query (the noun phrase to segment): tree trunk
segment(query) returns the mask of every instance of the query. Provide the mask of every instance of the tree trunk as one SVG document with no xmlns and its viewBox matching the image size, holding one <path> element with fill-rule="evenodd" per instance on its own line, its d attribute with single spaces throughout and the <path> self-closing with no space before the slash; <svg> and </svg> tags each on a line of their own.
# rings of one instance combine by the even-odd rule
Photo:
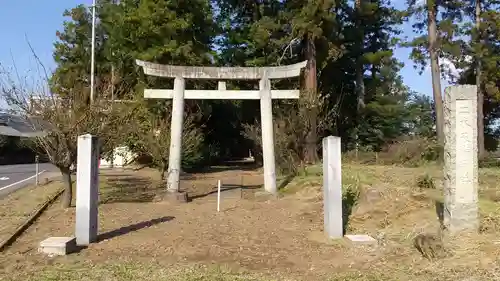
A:
<svg viewBox="0 0 500 281">
<path fill-rule="evenodd" d="M 364 65 L 362 61 L 362 55 L 360 55 L 356 64 L 356 74 L 357 104 L 357 109 L 358 111 L 362 111 L 365 107 L 365 95 L 364 74 Z"/>
<path fill-rule="evenodd" d="M 372 80 L 375 81 L 376 79 L 377 72 L 377 68 L 373 63 L 371 67 L 371 72 Z"/>
<path fill-rule="evenodd" d="M 356 25 L 359 33 L 358 42 L 358 51 L 356 61 L 356 79 L 357 101 L 357 105 L 358 115 L 365 107 L 365 96 L 364 73 L 363 53 L 364 49 L 364 30 L 362 20 L 363 15 L 362 8 L 362 4 L 361 0 L 355 0 L 356 14 Z"/>
<path fill-rule="evenodd" d="M 309 128 L 306 138 L 305 152 L 304 159 L 306 163 L 314 163 L 318 161 L 317 146 L 317 120 L 318 116 L 317 91 L 317 80 L 316 57 L 316 49 L 314 39 L 312 34 L 308 34 L 305 39 L 306 50 L 305 51 L 305 57 L 308 62 L 306 67 L 305 76 L 305 86 L 307 103 L 310 107 L 305 115 L 308 116 Z"/>
<path fill-rule="evenodd" d="M 476 22 L 476 42 L 478 46 L 476 49 L 476 75 L 477 97 L 477 121 L 478 135 L 477 139 L 478 143 L 478 156 L 480 160 L 485 157 L 484 127 L 484 111 L 483 113 L 484 96 L 482 90 L 482 79 L 481 75 L 482 69 L 481 54 L 478 48 L 480 48 L 482 42 L 481 29 L 481 0 L 476 0 L 475 10 Z"/>
<path fill-rule="evenodd" d="M 161 166 L 161 179 L 162 181 L 166 179 L 167 178 L 165 174 L 166 174 L 167 170 L 167 166 L 168 167 L 166 163 L 162 163 Z"/>
<path fill-rule="evenodd" d="M 258 166 L 263 166 L 263 157 L 262 150 L 260 149 L 254 149 L 252 152 L 253 155 L 255 160 L 255 164 Z"/>
<path fill-rule="evenodd" d="M 443 107 L 441 91 L 440 71 L 438 54 L 437 37 L 438 36 L 437 29 L 436 15 L 437 11 L 437 7 L 434 0 L 427 0 L 428 12 L 428 26 L 429 50 L 431 62 L 431 66 L 432 84 L 435 107 L 436 117 L 436 130 L 437 134 L 438 142 L 441 147 L 444 147 L 444 126 Z"/>
<path fill-rule="evenodd" d="M 72 183 L 71 174 L 69 167 L 64 167 L 66 168 L 60 168 L 64 185 L 65 185 L 64 196 L 63 194 L 62 207 L 65 208 L 70 208 L 72 203 L 73 195 Z"/>
<path fill-rule="evenodd" d="M 356 159 L 358 158 L 359 142 L 359 129 L 362 121 L 365 104 L 365 95 L 364 72 L 364 64 L 363 60 L 364 48 L 364 29 L 362 20 L 363 16 L 363 11 L 362 0 L 355 0 L 355 8 L 356 12 L 355 17 L 355 23 L 358 34 L 356 55 L 355 68 L 356 91 L 357 105 L 355 127 L 355 145 Z"/>
</svg>

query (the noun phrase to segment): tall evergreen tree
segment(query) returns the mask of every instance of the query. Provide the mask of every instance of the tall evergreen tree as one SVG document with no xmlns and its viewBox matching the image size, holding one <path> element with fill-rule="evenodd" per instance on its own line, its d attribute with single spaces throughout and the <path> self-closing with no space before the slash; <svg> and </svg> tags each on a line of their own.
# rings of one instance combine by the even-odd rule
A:
<svg viewBox="0 0 500 281">
<path fill-rule="evenodd" d="M 57 31 L 57 36 L 58 40 L 54 43 L 54 51 L 53 56 L 56 63 L 57 67 L 51 78 L 51 90 L 58 95 L 65 97 L 80 97 L 84 99 L 90 99 L 91 47 L 91 38 L 92 16 L 88 8 L 84 5 L 80 5 L 64 12 L 64 16 L 71 18 L 64 22 L 62 31 Z M 102 74 L 106 73 L 107 64 L 104 56 L 103 47 L 103 43 L 105 39 L 104 32 L 101 25 L 97 25 L 96 30 L 96 76 L 102 78 Z M 100 83 L 98 78 L 97 84 Z"/>
<path fill-rule="evenodd" d="M 136 73 L 135 59 L 139 59 L 164 64 L 193 65 L 206 65 L 212 62 L 212 44 L 214 36 L 214 25 L 211 6 L 208 0 L 171 1 L 167 0 L 123 0 L 116 4 L 109 2 L 103 2 L 101 9 L 101 20 L 108 37 L 105 43 L 106 54 L 109 60 L 118 66 L 119 76 L 126 78 L 129 73 Z M 149 83 L 160 83 L 158 86 L 165 82 L 152 82 L 156 79 L 151 79 Z M 136 79 L 140 76 L 134 75 L 132 79 Z"/>
<path fill-rule="evenodd" d="M 428 64 L 427 60 L 430 59 L 430 64 L 434 102 L 436 113 L 436 129 L 438 141 L 442 147 L 444 144 L 444 121 L 442 99 L 441 79 L 442 75 L 442 67 L 439 62 L 440 58 L 445 57 L 455 56 L 460 53 L 462 40 L 457 37 L 459 29 L 457 21 L 461 21 L 463 14 L 462 12 L 463 4 L 459 1 L 427 0 L 425 4 L 419 3 L 415 0 L 409 0 L 407 14 L 412 17 L 415 21 L 413 25 L 414 31 L 419 35 L 406 45 L 412 47 L 411 57 L 416 63 L 420 64 L 423 70 Z"/>
<path fill-rule="evenodd" d="M 219 0 L 218 5 L 221 10 L 221 20 L 224 24 L 225 32 L 223 40 L 223 57 L 227 62 L 230 57 L 234 64 L 247 65 L 269 66 L 307 60 L 308 62 L 304 75 L 303 87 L 303 93 L 309 101 L 307 134 L 305 159 L 308 163 L 317 161 L 318 134 L 317 130 L 319 109 L 317 108 L 318 96 L 318 71 L 325 65 L 327 60 L 336 55 L 338 47 L 332 44 L 330 37 L 334 35 L 335 23 L 334 1 L 324 0 L 307 1 L 304 6 L 303 1 L 290 0 L 286 1 L 241 1 Z M 291 50 L 292 56 L 286 54 Z"/>
<path fill-rule="evenodd" d="M 500 100 L 500 75 L 498 69 L 498 62 L 500 59 L 500 50 L 499 46 L 500 38 L 500 5 L 497 1 L 477 0 L 464 3 L 465 7 L 464 12 L 475 21 L 467 22 L 462 29 L 462 34 L 470 38 L 470 40 L 463 49 L 463 53 L 462 57 L 456 57 L 454 61 L 459 67 L 465 70 L 461 75 L 458 82 L 464 84 L 476 84 L 478 91 L 478 148 L 480 157 L 484 157 L 486 150 L 496 149 L 496 145 L 492 146 L 492 138 L 495 131 L 493 127 L 499 118 L 497 110 L 498 104 Z M 464 60 L 463 57 L 473 58 L 471 60 Z"/>
<path fill-rule="evenodd" d="M 478 140 L 477 138 L 478 146 L 478 150 L 479 158 L 483 158 L 485 155 L 484 125 L 484 97 L 482 83 L 483 85 L 482 76 L 482 58 L 478 49 L 475 53 L 476 53 L 476 74 L 477 96 L 477 118 Z M 481 16 L 482 10 L 481 0 L 475 0 L 475 35 L 474 42 L 479 48 L 482 43 L 481 20 Z"/>
</svg>

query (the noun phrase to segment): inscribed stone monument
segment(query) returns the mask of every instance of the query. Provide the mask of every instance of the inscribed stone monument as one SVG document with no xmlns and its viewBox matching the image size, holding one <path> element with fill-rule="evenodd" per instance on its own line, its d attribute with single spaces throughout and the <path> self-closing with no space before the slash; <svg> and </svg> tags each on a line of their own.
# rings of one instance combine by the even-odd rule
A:
<svg viewBox="0 0 500 281">
<path fill-rule="evenodd" d="M 476 86 L 466 85 L 449 87 L 445 89 L 444 106 L 444 132 L 445 136 L 444 153 L 444 214 L 443 212 L 444 225 L 450 233 L 454 233 L 464 231 L 478 231 L 478 159 L 477 136 L 477 95 Z"/>
</svg>

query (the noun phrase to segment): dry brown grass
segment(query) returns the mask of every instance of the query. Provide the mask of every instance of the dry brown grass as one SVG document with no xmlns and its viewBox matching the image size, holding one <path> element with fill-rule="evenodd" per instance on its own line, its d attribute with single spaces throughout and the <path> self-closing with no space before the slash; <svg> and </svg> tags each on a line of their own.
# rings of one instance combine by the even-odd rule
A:
<svg viewBox="0 0 500 281">
<path fill-rule="evenodd" d="M 381 251 L 380 259 L 373 261 L 372 268 L 386 274 L 386 280 L 463 280 L 466 276 L 478 280 L 500 280 L 500 265 L 496 258 L 500 252 L 499 240 L 494 233 L 500 229 L 500 207 L 497 203 L 499 191 L 497 184 L 500 178 L 500 169 L 490 168 L 480 170 L 480 199 L 481 233 L 464 237 L 456 237 L 446 245 L 452 255 L 444 259 L 431 262 L 417 255 L 416 249 L 412 245 L 414 237 L 420 233 L 438 233 L 439 221 L 435 203 L 442 202 L 442 169 L 434 165 L 416 168 L 406 168 L 390 166 L 345 165 L 343 173 L 344 189 L 353 188 L 361 192 L 360 198 L 349 219 L 347 231 L 354 233 L 367 233 L 378 239 Z M 321 199 L 321 191 L 319 183 L 321 179 L 318 167 L 314 167 L 310 173 L 298 181 L 300 188 L 293 186 L 289 188 L 297 190 L 301 197 L 317 194 L 316 198 Z M 436 189 L 421 189 L 416 182 L 424 175 L 434 180 Z M 363 196 L 367 189 L 376 190 L 378 197 L 368 202 Z M 314 181 L 316 185 L 307 185 Z"/>
<path fill-rule="evenodd" d="M 361 193 L 358 204 L 353 207 L 348 223 L 348 232 L 369 234 L 378 239 L 378 246 L 354 246 L 342 241 L 332 241 L 324 238 L 322 226 L 323 219 L 320 168 L 313 167 L 293 180 L 282 193 L 286 196 L 278 200 L 255 200 L 248 196 L 242 199 L 237 189 L 224 193 L 221 213 L 215 213 L 215 189 L 217 178 L 228 186 L 259 186 L 262 180 L 260 173 L 245 171 L 227 171 L 187 177 L 183 186 L 197 197 L 190 204 L 178 205 L 150 202 L 152 197 L 160 192 L 155 181 L 136 174 L 107 176 L 101 188 L 100 224 L 99 229 L 105 238 L 76 254 L 49 259 L 36 253 L 38 243 L 49 236 L 72 235 L 74 226 L 74 210 L 61 211 L 57 204 L 46 212 L 30 230 L 0 258 L 0 276 L 7 280 L 211 280 L 215 281 L 244 280 L 491 280 L 499 280 L 499 265 L 497 259 L 500 250 L 495 232 L 500 214 L 491 195 L 498 181 L 498 169 L 481 169 L 481 209 L 483 230 L 481 234 L 450 241 L 448 246 L 453 245 L 451 256 L 433 261 L 423 258 L 413 246 L 413 237 L 422 232 L 435 233 L 438 226 L 434 200 L 440 200 L 441 176 L 439 167 L 403 168 L 388 166 L 368 166 L 346 165 L 343 169 L 344 189 Z M 426 173 L 435 179 L 436 190 L 421 190 L 416 183 L 418 177 Z"/>
<path fill-rule="evenodd" d="M 26 221 L 29 216 L 48 199 L 57 193 L 62 187 L 61 182 L 54 182 L 46 185 L 42 185 L 38 187 L 34 186 L 27 187 L 16 191 L 1 199 L 0 200 L 0 242 L 8 238 L 15 230 L 17 228 Z"/>
</svg>

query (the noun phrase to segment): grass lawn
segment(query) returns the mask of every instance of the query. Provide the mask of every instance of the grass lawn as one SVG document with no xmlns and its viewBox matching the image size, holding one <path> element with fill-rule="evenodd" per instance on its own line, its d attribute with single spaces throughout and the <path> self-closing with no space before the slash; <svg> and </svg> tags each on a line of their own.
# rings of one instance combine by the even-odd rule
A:
<svg viewBox="0 0 500 281">
<path fill-rule="evenodd" d="M 152 201 L 162 190 L 155 176 L 147 171 L 103 176 L 100 195 L 99 241 L 77 253 L 64 257 L 47 258 L 36 252 L 38 243 L 49 236 L 70 236 L 74 230 L 74 209 L 62 210 L 57 203 L 51 208 L 10 248 L 0 256 L 0 279 L 5 280 L 202 280 L 211 281 L 240 280 L 358 280 L 496 280 L 500 274 L 499 262 L 500 246 L 496 233 L 500 226 L 499 194 L 500 169 L 480 169 L 480 195 L 481 233 L 457 238 L 447 244 L 450 255 L 444 258 L 430 261 L 422 257 L 413 245 L 413 238 L 420 233 L 436 233 L 439 225 L 436 210 L 436 202 L 442 200 L 442 175 L 438 166 L 407 168 L 391 166 L 343 165 L 343 188 L 346 199 L 346 232 L 354 234 L 368 234 L 377 239 L 378 245 L 352 245 L 345 241 L 326 239 L 323 232 L 322 191 L 321 167 L 314 166 L 292 179 L 281 192 L 283 196 L 279 199 L 264 199 L 250 196 L 263 183 L 260 172 L 243 170 L 223 171 L 187 176 L 181 186 L 194 197 L 192 203 L 179 205 Z M 227 190 L 223 192 L 220 214 L 216 212 L 216 196 L 213 192 L 219 179 Z M 422 179 L 435 184 L 421 184 Z"/>
<path fill-rule="evenodd" d="M 0 241 L 4 241 L 6 239 L 22 224 L 26 221 L 31 214 L 62 188 L 62 184 L 59 182 L 53 182 L 45 185 L 37 186 L 30 186 L 19 190 L 8 195 L 0 200 Z"/>
</svg>

